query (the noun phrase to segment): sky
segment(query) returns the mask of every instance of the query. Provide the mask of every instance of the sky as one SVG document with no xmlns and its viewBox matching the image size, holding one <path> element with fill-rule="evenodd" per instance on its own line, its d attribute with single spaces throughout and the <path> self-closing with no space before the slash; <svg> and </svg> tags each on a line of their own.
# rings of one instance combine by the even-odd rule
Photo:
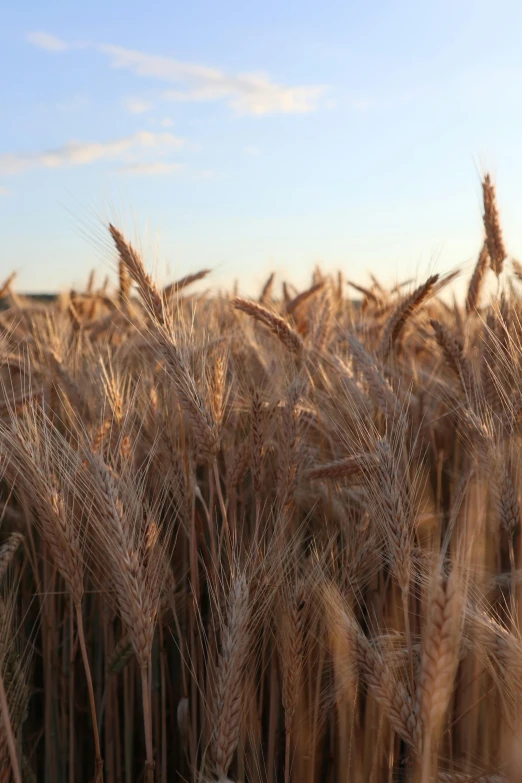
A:
<svg viewBox="0 0 522 783">
<path fill-rule="evenodd" d="M 370 272 L 387 283 L 461 267 L 464 277 L 470 273 L 482 241 L 480 174 L 489 169 L 496 183 L 506 244 L 513 257 L 522 256 L 522 3 L 498 1 L 494 8 L 482 0 L 301 2 L 202 0 L 180 3 L 169 0 L 91 0 L 85 3 L 20 0 L 3 6 L 0 30 L 0 279 L 16 269 L 20 291 L 52 291 L 83 284 L 94 267 L 100 280 L 116 268 L 104 226 L 111 219 L 140 246 L 147 266 L 165 283 L 202 268 L 212 268 L 211 285 L 227 288 L 237 278 L 241 292 L 254 293 L 271 271 L 302 286 L 317 263 L 364 285 Z"/>
</svg>

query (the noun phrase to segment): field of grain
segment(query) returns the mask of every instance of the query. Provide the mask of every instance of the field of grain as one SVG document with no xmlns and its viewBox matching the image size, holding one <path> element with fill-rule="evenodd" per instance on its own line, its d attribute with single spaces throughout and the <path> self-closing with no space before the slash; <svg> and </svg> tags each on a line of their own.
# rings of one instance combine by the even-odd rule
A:
<svg viewBox="0 0 522 783">
<path fill-rule="evenodd" d="M 206 270 L 159 289 L 146 262 L 115 225 L 106 226 L 119 273 L 119 287 L 64 293 L 53 302 L 37 303 L 17 294 L 13 279 L 2 286 L 0 422 L 1 514 L 0 545 L 0 782 L 97 783 L 246 781 L 250 783 L 379 783 L 387 781 L 482 783 L 522 779 L 522 559 L 520 525 L 522 418 L 522 267 L 508 255 L 502 237 L 493 184 L 484 177 L 484 237 L 464 303 L 440 297 L 455 275 L 405 283 L 387 291 L 375 278 L 367 290 L 317 270 L 307 291 L 270 278 L 256 300 L 190 291 Z"/>
</svg>

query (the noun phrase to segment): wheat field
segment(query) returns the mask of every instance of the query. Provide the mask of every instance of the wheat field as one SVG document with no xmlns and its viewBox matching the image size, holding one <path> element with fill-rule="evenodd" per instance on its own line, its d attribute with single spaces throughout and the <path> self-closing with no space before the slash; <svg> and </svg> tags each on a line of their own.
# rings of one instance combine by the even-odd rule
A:
<svg viewBox="0 0 522 783">
<path fill-rule="evenodd" d="M 455 274 L 402 283 L 388 291 L 375 278 L 367 289 L 317 270 L 307 291 L 269 277 L 257 300 L 191 289 L 207 269 L 160 289 L 148 271 L 147 261 L 114 224 L 105 227 L 120 277 L 117 291 L 89 286 L 42 305 L 17 294 L 12 276 L 2 286 L 0 398 L 0 782 L 95 783 L 247 781 L 253 783 L 505 782 L 522 780 L 522 560 L 520 526 L 522 419 L 522 269 L 504 247 L 493 183 L 484 176 L 484 237 L 464 303 L 442 296 Z"/>
</svg>

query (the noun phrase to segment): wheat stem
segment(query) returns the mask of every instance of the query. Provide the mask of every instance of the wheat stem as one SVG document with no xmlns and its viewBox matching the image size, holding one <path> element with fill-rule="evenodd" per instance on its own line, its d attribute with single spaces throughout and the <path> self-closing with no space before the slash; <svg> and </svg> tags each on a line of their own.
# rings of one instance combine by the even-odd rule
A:
<svg viewBox="0 0 522 783">
<path fill-rule="evenodd" d="M 99 737 L 95 698 L 91 672 L 86 646 L 81 604 L 76 602 L 76 614 L 79 642 L 86 676 L 93 729 L 96 759 L 96 783 L 102 783 L 103 779 L 103 762 Z"/>
</svg>

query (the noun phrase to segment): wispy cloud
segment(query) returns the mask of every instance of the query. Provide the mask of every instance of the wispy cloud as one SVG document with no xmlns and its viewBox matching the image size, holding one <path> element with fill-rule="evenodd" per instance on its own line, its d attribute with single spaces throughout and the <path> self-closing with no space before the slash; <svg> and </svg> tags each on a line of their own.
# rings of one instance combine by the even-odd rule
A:
<svg viewBox="0 0 522 783">
<path fill-rule="evenodd" d="M 148 112 L 152 109 L 152 105 L 150 102 L 143 100 L 139 98 L 128 98 L 123 102 L 126 109 L 131 113 L 136 114 L 140 114 Z"/>
<path fill-rule="evenodd" d="M 67 43 L 60 39 L 52 35 L 45 32 L 31 32 L 27 34 L 26 39 L 32 44 L 45 50 L 54 52 L 70 50 L 74 48 L 78 48 L 78 44 L 73 44 Z"/>
<path fill-rule="evenodd" d="M 29 169 L 38 168 L 54 169 L 75 166 L 81 166 L 101 161 L 125 161 L 132 162 L 135 157 L 151 151 L 157 156 L 174 149 L 178 149 L 184 145 L 184 140 L 166 132 L 157 134 L 146 131 L 140 131 L 133 135 L 105 142 L 84 142 L 72 141 L 56 149 L 34 153 L 28 153 L 0 155 L 0 172 L 4 174 L 17 174 Z"/>
<path fill-rule="evenodd" d="M 259 147 L 252 145 L 250 146 L 246 146 L 244 149 L 244 153 L 247 155 L 255 157 L 260 155 L 260 151 Z"/>
<path fill-rule="evenodd" d="M 4 187 L 0 187 L 0 196 L 3 196 L 8 194 L 8 189 Z"/>
<path fill-rule="evenodd" d="M 153 55 L 111 44 L 67 43 L 44 32 L 33 32 L 26 37 L 29 42 L 48 51 L 58 52 L 76 48 L 92 48 L 107 56 L 111 68 L 128 70 L 139 76 L 150 78 L 176 85 L 176 89 L 165 90 L 161 97 L 168 101 L 224 101 L 235 113 L 259 116 L 278 113 L 298 114 L 311 112 L 317 109 L 327 87 L 323 85 L 312 85 L 290 86 L 274 82 L 266 72 L 228 74 L 221 69 L 200 64 L 180 61 L 170 57 Z"/>
<path fill-rule="evenodd" d="M 183 169 L 184 165 L 180 163 L 170 163 L 162 161 L 156 161 L 156 162 L 128 165 L 120 168 L 119 171 L 126 173 L 142 175 L 162 175 L 176 173 Z"/>
<path fill-rule="evenodd" d="M 164 127 L 172 127 L 174 124 L 173 120 L 169 118 L 164 118 L 160 123 L 161 126 Z"/>
</svg>

